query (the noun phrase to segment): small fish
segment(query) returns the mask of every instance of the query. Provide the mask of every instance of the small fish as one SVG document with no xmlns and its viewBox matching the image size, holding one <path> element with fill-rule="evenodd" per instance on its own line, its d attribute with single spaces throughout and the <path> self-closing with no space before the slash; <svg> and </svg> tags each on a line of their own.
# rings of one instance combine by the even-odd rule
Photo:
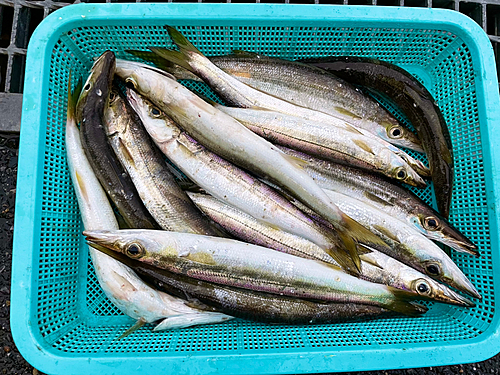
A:
<svg viewBox="0 0 500 375">
<path fill-rule="evenodd" d="M 136 261 L 120 253 L 115 252 L 103 247 L 102 251 L 129 266 L 147 282 L 159 289 L 185 299 L 187 304 L 208 311 L 219 311 L 240 318 L 269 323 L 282 324 L 311 324 L 332 323 L 363 320 L 396 316 L 396 312 L 375 306 L 350 303 L 332 303 L 307 300 L 215 284 L 194 279 L 149 266 L 144 263 Z M 422 307 L 422 313 L 426 309 Z"/>
<path fill-rule="evenodd" d="M 356 131 L 335 127 L 326 127 L 320 123 L 272 111 L 256 109 L 235 108 L 214 104 L 216 108 L 233 117 L 255 133 L 276 144 L 292 148 L 324 159 L 371 170 L 414 186 L 425 187 L 425 183 L 422 179 L 408 163 L 398 155 L 400 150 L 395 153 L 391 144 L 386 144 L 375 137 L 369 137 Z"/>
<path fill-rule="evenodd" d="M 421 314 L 421 310 L 408 302 L 419 297 L 405 291 L 383 285 L 368 282 L 334 269 L 324 263 L 302 258 L 254 245 L 229 239 L 182 233 L 148 230 L 122 230 L 118 231 L 84 231 L 89 244 L 99 250 L 105 248 L 122 253 L 131 258 L 168 271 L 204 281 L 240 288 L 299 298 L 335 302 L 369 304 L 416 317 Z"/>
<path fill-rule="evenodd" d="M 148 98 L 171 118 L 193 138 L 201 144 L 225 159 L 256 174 L 269 179 L 281 186 L 332 223 L 335 227 L 345 248 L 357 264 L 355 240 L 385 246 L 384 242 L 378 237 L 341 212 L 338 208 L 301 168 L 298 161 L 287 156 L 270 143 L 253 133 L 231 117 L 216 109 L 201 99 L 186 88 L 164 74 L 160 74 L 143 64 L 119 61 L 115 73 L 136 87 L 137 91 Z"/>
<path fill-rule="evenodd" d="M 177 125 L 154 105 L 129 88 L 127 94 L 130 103 L 142 120 L 145 127 L 162 152 L 192 181 L 196 183 L 203 189 L 223 200 L 238 207 L 249 214 L 270 225 L 281 230 L 302 235 L 320 246 L 328 256 L 335 258 L 341 266 L 356 274 L 359 264 L 354 263 L 349 254 L 344 252 L 335 231 L 325 230 L 317 225 L 286 199 L 254 177 L 203 147 L 180 130 Z"/>
<path fill-rule="evenodd" d="M 210 235 L 217 235 L 216 231 L 212 228 L 206 219 L 177 184 L 161 153 L 150 138 L 139 117 L 130 106 L 118 90 L 112 89 L 109 105 L 105 109 L 104 124 L 111 145 L 119 160 L 130 176 L 145 206 L 162 229 L 169 230 Z"/>
</svg>

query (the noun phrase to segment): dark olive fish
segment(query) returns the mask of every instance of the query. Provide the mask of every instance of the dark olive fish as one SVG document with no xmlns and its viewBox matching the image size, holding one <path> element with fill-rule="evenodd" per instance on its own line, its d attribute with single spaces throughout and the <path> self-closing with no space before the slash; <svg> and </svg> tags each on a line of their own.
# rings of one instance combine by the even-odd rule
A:
<svg viewBox="0 0 500 375">
<path fill-rule="evenodd" d="M 351 83 L 361 85 L 382 92 L 391 98 L 403 111 L 416 129 L 429 161 L 439 212 L 448 219 L 451 202 L 454 172 L 451 138 L 443 116 L 433 97 L 425 87 L 407 72 L 398 66 L 380 60 L 358 57 L 329 57 L 317 59 L 308 59 L 303 61 L 332 73 Z"/>
<path fill-rule="evenodd" d="M 319 302 L 225 286 L 195 279 L 176 274 L 147 265 L 129 258 L 123 254 L 102 247 L 100 250 L 129 266 L 144 280 L 158 289 L 187 300 L 187 304 L 211 311 L 223 312 L 232 316 L 261 322 L 289 324 L 309 324 L 330 323 L 373 318 L 389 317 L 397 315 L 394 311 L 375 306 L 352 303 L 337 303 Z M 421 314 L 426 311 L 426 307 L 414 305 Z"/>
<path fill-rule="evenodd" d="M 106 192 L 116 206 L 128 225 L 133 228 L 153 229 L 158 227 L 142 202 L 134 185 L 117 158 L 108 142 L 106 133 L 103 125 L 104 121 L 104 111 L 107 106 L 115 68 L 116 60 L 113 52 L 105 51 L 95 62 L 78 100 L 76 111 L 76 119 L 80 124 L 80 134 L 85 153 L 91 164 L 98 179 Z"/>
</svg>

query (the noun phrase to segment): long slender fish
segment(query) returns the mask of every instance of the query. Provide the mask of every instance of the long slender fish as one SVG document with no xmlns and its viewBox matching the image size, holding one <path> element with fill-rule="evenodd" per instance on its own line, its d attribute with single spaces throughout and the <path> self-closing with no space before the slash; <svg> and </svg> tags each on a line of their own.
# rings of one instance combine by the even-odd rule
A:
<svg viewBox="0 0 500 375">
<path fill-rule="evenodd" d="M 211 62 L 228 74 L 249 86 L 297 105 L 322 112 L 344 120 L 366 130 L 375 135 L 393 144 L 423 152 L 420 140 L 370 97 L 365 95 L 345 81 L 320 69 L 302 63 L 274 58 L 244 51 L 235 51 L 232 55 L 208 57 Z M 158 55 L 147 51 L 127 51 L 156 65 L 172 74 L 178 79 L 200 80 L 197 76 L 185 69 L 162 58 Z"/>
<path fill-rule="evenodd" d="M 130 267 L 145 280 L 159 289 L 185 299 L 191 304 L 198 307 L 209 311 L 216 310 L 236 317 L 269 323 L 294 324 L 315 324 L 353 321 L 394 316 L 395 312 L 375 306 L 350 303 L 331 303 L 306 300 L 273 294 L 259 292 L 210 283 L 194 279 L 149 266 L 144 263 L 136 261 L 124 255 L 102 247 L 101 251 L 114 257 Z"/>
<path fill-rule="evenodd" d="M 150 230 L 122 230 L 120 231 L 88 231 L 84 232 L 89 243 L 97 248 L 104 247 L 124 254 L 132 258 L 153 266 L 175 273 L 201 280 L 240 288 L 299 298 L 338 302 L 349 302 L 374 305 L 409 315 L 419 315 L 421 310 L 407 301 L 418 299 L 418 295 L 383 285 L 368 282 L 335 269 L 324 263 L 313 260 L 301 258 L 262 247 L 234 240 L 192 234 Z"/>
<path fill-rule="evenodd" d="M 444 217 L 448 219 L 452 195 L 454 172 L 452 146 L 450 134 L 444 118 L 431 93 L 417 80 L 402 68 L 390 63 L 375 59 L 356 57 L 329 57 L 322 59 L 309 59 L 309 63 L 338 75 L 351 83 L 358 84 L 382 92 L 387 95 L 402 109 L 417 131 L 428 158 L 439 211 Z"/>
<path fill-rule="evenodd" d="M 387 248 L 381 249 L 387 254 L 435 279 L 447 284 L 476 298 L 482 299 L 477 290 L 458 267 L 448 256 L 445 252 L 430 240 L 414 229 L 401 221 L 364 202 L 336 192 L 325 190 L 326 193 L 338 202 L 339 206 L 345 213 L 350 215 L 368 228 L 376 233 L 390 245 L 388 252 Z"/>
<path fill-rule="evenodd" d="M 468 253 L 475 256 L 479 256 L 478 247 L 418 197 L 408 190 L 391 183 L 387 179 L 350 167 L 322 160 L 285 148 L 280 149 L 290 155 L 305 160 L 304 170 L 315 180 L 318 185 L 325 189 L 336 191 L 350 196 L 359 200 L 363 200 L 392 216 L 401 220 L 423 234 L 430 239 L 443 243 L 460 252 Z"/>
<path fill-rule="evenodd" d="M 385 245 L 381 239 L 341 212 L 338 208 L 302 169 L 295 161 L 280 151 L 273 145 L 255 134 L 231 117 L 213 107 L 174 80 L 142 64 L 123 61 L 118 62 L 116 74 L 135 86 L 140 93 L 148 98 L 169 116 L 191 136 L 213 152 L 241 167 L 271 180 L 284 188 L 328 220 L 334 225 L 345 247 L 356 262 L 356 249 L 355 240 L 381 245 Z"/>
<path fill-rule="evenodd" d="M 226 315 L 202 311 L 187 306 L 184 301 L 154 289 L 143 282 L 131 269 L 109 256 L 89 247 L 91 257 L 99 283 L 108 298 L 125 314 L 138 322 L 134 327 L 124 333 L 126 335 L 143 324 L 156 322 L 162 320 L 155 330 L 189 327 L 193 325 L 219 323 L 232 318 Z M 104 191 L 95 175 L 93 170 L 84 152 L 74 114 L 76 99 L 69 94 L 66 131 L 65 136 L 66 148 L 69 171 L 75 191 L 85 230 L 117 230 L 118 226 L 115 216 Z M 70 94 L 71 84 L 71 79 L 68 86 Z"/>
<path fill-rule="evenodd" d="M 140 117 L 146 129 L 161 150 L 188 178 L 213 195 L 237 207 L 276 228 L 298 234 L 314 242 L 349 271 L 356 272 L 359 267 L 341 247 L 341 243 L 335 232 L 330 230 L 324 230 L 287 200 L 272 189 L 244 171 L 211 152 L 193 140 L 179 129 L 175 123 L 148 101 L 129 88 L 127 94 L 129 102 Z"/>
<path fill-rule="evenodd" d="M 79 97 L 76 107 L 76 120 L 80 125 L 80 134 L 86 155 L 92 166 L 99 181 L 128 225 L 133 228 L 157 228 L 157 225 L 145 207 L 139 195 L 130 178 L 116 157 L 107 139 L 103 124 L 104 111 L 107 105 L 115 67 L 115 56 L 113 52 L 106 51 L 94 63 L 88 78 Z"/>
<path fill-rule="evenodd" d="M 334 260 L 330 258 L 315 244 L 303 238 L 268 226 L 249 215 L 207 194 L 187 193 L 193 202 L 209 217 L 236 238 L 257 245 L 267 247 L 296 256 L 323 261 L 323 262 L 335 264 Z M 361 256 L 362 262 L 360 277 L 366 280 L 387 285 L 420 294 L 423 299 L 427 299 L 465 306 L 475 306 L 472 302 L 456 293 L 447 287 L 436 282 L 427 276 L 389 256 L 375 250 Z"/>
<path fill-rule="evenodd" d="M 423 181 L 412 167 L 393 150 L 394 146 L 381 142 L 379 138 L 366 136 L 358 132 L 335 127 L 326 127 L 320 123 L 281 113 L 267 110 L 226 107 L 221 105 L 213 104 L 216 108 L 230 115 L 255 133 L 274 143 L 289 147 L 327 160 L 344 163 L 348 165 L 352 165 L 373 171 L 415 186 L 426 186 Z M 414 165 L 416 170 L 426 175 L 428 170 L 422 165 L 415 161 Z"/>
<path fill-rule="evenodd" d="M 186 194 L 177 184 L 161 153 L 150 138 L 140 119 L 127 102 L 115 88 L 111 93 L 109 105 L 105 111 L 105 126 L 111 146 L 121 163 L 129 174 L 143 202 L 158 224 L 165 230 L 203 234 L 216 236 L 217 232 L 211 227 L 209 222 L 193 204 Z"/>
<path fill-rule="evenodd" d="M 167 27 L 168 32 L 174 43 L 178 46 L 180 51 L 167 50 L 163 48 L 149 47 L 153 52 L 166 59 L 196 74 L 201 78 L 218 94 L 228 103 L 235 106 L 247 108 L 258 107 L 272 110 L 304 118 L 321 122 L 327 125 L 349 128 L 355 127 L 359 131 L 365 134 L 374 134 L 369 131 L 357 126 L 337 117 L 332 116 L 327 113 L 300 106 L 253 88 L 240 81 L 239 79 L 228 74 L 214 64 L 198 50 L 180 33 L 172 27 Z"/>
</svg>

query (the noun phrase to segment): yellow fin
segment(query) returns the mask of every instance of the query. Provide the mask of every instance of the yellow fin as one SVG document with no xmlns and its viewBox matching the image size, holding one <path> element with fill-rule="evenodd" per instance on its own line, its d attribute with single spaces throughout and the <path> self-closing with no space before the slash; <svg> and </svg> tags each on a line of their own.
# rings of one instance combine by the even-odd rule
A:
<svg viewBox="0 0 500 375">
<path fill-rule="evenodd" d="M 116 339 L 119 340 L 120 340 L 126 337 L 142 327 L 146 322 L 143 318 L 140 318 L 134 325 L 127 330 L 121 335 Z"/>
<path fill-rule="evenodd" d="M 301 169 L 305 168 L 308 164 L 308 162 L 298 157 L 286 154 L 282 152 L 282 156 L 288 161 L 293 164 L 301 168 Z"/>
<path fill-rule="evenodd" d="M 376 267 L 380 269 L 383 269 L 383 267 L 378 264 L 375 260 L 371 259 L 364 254 L 363 253 L 360 257 L 362 261 Z"/>
<path fill-rule="evenodd" d="M 372 193 L 368 191 L 364 191 L 363 194 L 366 198 L 372 201 L 385 206 L 393 206 L 393 204 L 385 200 L 380 198 Z"/>
<path fill-rule="evenodd" d="M 359 147 L 365 151 L 374 155 L 374 153 L 370 146 L 365 142 L 361 140 L 353 140 L 353 144 L 354 143 Z"/>
<path fill-rule="evenodd" d="M 384 227 L 380 225 L 374 225 L 373 228 L 380 232 L 387 237 L 394 241 L 398 243 L 400 243 L 399 239 L 392 233 Z"/>
<path fill-rule="evenodd" d="M 83 198 L 87 203 L 88 204 L 90 204 L 88 195 L 84 181 L 82 177 L 78 171 L 75 171 L 76 180 L 80 190 Z"/>
</svg>

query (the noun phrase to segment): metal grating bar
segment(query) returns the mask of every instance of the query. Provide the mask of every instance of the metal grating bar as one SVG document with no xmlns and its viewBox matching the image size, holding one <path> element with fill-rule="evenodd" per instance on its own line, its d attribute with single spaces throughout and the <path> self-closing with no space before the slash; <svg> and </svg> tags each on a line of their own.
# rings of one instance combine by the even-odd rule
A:
<svg viewBox="0 0 500 375">
<path fill-rule="evenodd" d="M 31 35 L 38 24 L 53 11 L 65 6 L 82 1 L 67 2 L 48 0 L 36 1 L 26 0 L 0 0 L 0 93 L 6 93 L 3 97 L 4 99 L 12 93 L 23 93 L 24 70 L 27 48 Z M 313 4 L 335 4 L 385 6 L 400 6 L 450 9 L 461 12 L 476 21 L 485 31 L 489 37 L 495 53 L 497 64 L 497 70 L 500 70 L 500 0 L 483 0 L 471 1 L 449 0 L 275 0 L 276 3 Z M 257 3 L 271 1 L 269 0 L 224 0 L 220 1 L 214 0 L 193 0 L 193 2 L 253 2 Z M 130 0 L 84 0 L 83 2 L 102 3 L 119 2 L 130 2 Z M 5 130 L 4 120 L 0 118 L 0 131 Z M 159 0 L 135 0 L 135 2 L 155 2 Z M 162 0 L 166 2 L 186 2 L 182 0 Z M 13 109 L 13 113 L 20 113 L 20 110 Z M 15 99 L 9 102 L 15 103 L 19 100 Z M 20 118 L 16 121 L 20 123 Z M 10 123 L 14 120 L 10 119 Z"/>
</svg>

